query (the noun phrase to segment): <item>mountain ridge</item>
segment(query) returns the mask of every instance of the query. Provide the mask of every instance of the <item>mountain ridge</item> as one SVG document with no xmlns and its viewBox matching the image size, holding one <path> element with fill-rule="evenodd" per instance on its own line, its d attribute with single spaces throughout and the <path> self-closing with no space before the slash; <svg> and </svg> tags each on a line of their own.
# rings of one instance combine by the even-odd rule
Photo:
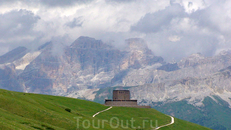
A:
<svg viewBox="0 0 231 130">
<path fill-rule="evenodd" d="M 122 86 L 119 88 L 129 87 L 133 98 L 137 99 L 140 104 L 150 105 L 154 102 L 161 102 L 165 103 L 178 102 L 185 100 L 190 104 L 198 108 L 206 104 L 202 103 L 206 97 L 210 97 L 212 100 L 217 101 L 213 96 L 217 96 L 226 102 L 231 106 L 230 70 L 231 62 L 231 51 L 222 52 L 212 57 L 205 57 L 198 53 L 189 56 L 176 63 L 168 63 L 161 57 L 155 55 L 148 47 L 144 40 L 137 38 L 132 38 L 125 41 L 127 45 L 125 49 L 120 50 L 99 40 L 90 37 L 82 36 L 77 39 L 69 46 L 65 46 L 60 50 L 60 54 L 55 55 L 54 51 L 55 43 L 48 42 L 41 46 L 35 51 L 29 51 L 22 56 L 8 63 L 0 64 L 0 71 L 4 76 L 0 81 L 0 88 L 25 92 L 47 94 L 71 97 L 87 99 L 92 101 L 105 98 L 108 94 L 100 91 L 106 87 Z M 13 52 L 9 52 L 7 55 Z"/>
</svg>

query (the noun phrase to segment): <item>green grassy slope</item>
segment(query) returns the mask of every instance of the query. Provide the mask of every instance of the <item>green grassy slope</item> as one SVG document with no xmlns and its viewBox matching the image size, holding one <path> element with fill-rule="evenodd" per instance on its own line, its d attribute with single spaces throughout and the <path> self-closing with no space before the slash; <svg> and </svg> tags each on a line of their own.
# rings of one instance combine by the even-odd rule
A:
<svg viewBox="0 0 231 130">
<path fill-rule="evenodd" d="M 154 108 L 164 113 L 169 114 L 174 114 L 176 118 L 177 117 L 181 119 L 196 123 L 213 129 L 218 130 L 230 130 L 231 128 L 230 119 L 231 121 L 231 114 L 230 116 L 231 110 L 226 102 L 219 98 L 215 96 L 213 97 L 218 101 L 216 102 L 212 99 L 210 97 L 206 97 L 203 102 L 204 106 L 199 108 L 200 107 L 196 107 L 187 103 L 187 101 L 181 101 L 172 103 L 162 104 L 161 106 L 161 103 L 154 105 Z"/>
<path fill-rule="evenodd" d="M 93 118 L 92 115 L 99 111 L 100 111 L 105 109 L 109 107 L 100 104 L 88 101 L 70 98 L 53 96 L 45 95 L 33 94 L 14 92 L 0 89 L 0 130 L 15 130 L 19 129 L 28 130 L 62 130 L 69 129 L 67 130 L 86 129 L 86 128 L 93 129 L 113 129 L 114 126 L 117 129 L 129 129 L 136 128 L 147 129 L 151 129 L 151 125 L 155 127 L 156 124 L 161 125 L 169 123 L 171 119 L 167 116 L 159 112 L 154 109 L 128 108 L 122 107 L 114 107 L 108 111 L 102 113 Z M 177 119 L 174 119 L 176 123 L 170 126 L 160 129 L 173 130 L 185 129 L 190 130 L 204 130 L 209 129 L 192 123 Z"/>
</svg>

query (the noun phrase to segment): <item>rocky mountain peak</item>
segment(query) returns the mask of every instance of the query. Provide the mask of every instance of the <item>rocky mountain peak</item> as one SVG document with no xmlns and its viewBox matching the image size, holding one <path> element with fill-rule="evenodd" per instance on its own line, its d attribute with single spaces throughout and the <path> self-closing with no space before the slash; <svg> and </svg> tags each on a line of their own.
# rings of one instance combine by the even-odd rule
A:
<svg viewBox="0 0 231 130">
<path fill-rule="evenodd" d="M 131 39 L 127 39 L 126 42 L 128 45 L 128 50 L 138 50 L 143 51 L 148 49 L 146 42 L 142 39 L 140 38 L 129 38 Z"/>
<path fill-rule="evenodd" d="M 40 50 L 38 51 L 46 49 L 51 49 L 53 45 L 53 43 L 52 42 L 48 42 L 44 44 L 40 46 L 39 46 L 37 50 Z"/>
<path fill-rule="evenodd" d="M 194 53 L 196 54 L 191 54 L 191 55 L 181 60 L 178 64 L 178 66 L 182 67 L 181 68 L 190 66 L 194 66 L 200 63 L 200 61 L 202 61 L 206 58 L 200 53 Z"/>
<path fill-rule="evenodd" d="M 14 61 L 15 60 L 22 58 L 28 51 L 29 50 L 25 47 L 19 46 L 21 47 L 18 47 L 5 54 L 1 56 L 0 57 L 0 64 L 2 64 Z"/>
<path fill-rule="evenodd" d="M 188 57 L 186 59 L 191 61 L 200 60 L 206 58 L 200 53 L 196 53 L 192 54 Z"/>
<path fill-rule="evenodd" d="M 123 58 L 122 63 L 120 67 L 123 70 L 130 68 L 132 68 L 137 69 L 142 67 L 143 66 L 152 65 L 158 62 L 160 63 L 164 62 L 163 61 L 162 57 L 160 57 L 154 56 L 153 52 L 149 49 L 146 43 L 143 39 L 139 38 L 131 38 L 126 40 L 127 46 L 127 48 L 125 48 L 125 52 L 127 53 L 125 57 Z"/>
<path fill-rule="evenodd" d="M 88 49 L 96 49 L 109 47 L 108 45 L 104 44 L 101 40 L 97 40 L 94 38 L 92 38 L 84 36 L 80 36 L 77 40 L 76 39 L 70 47 L 73 48 L 81 48 L 85 49 L 83 48 Z"/>
<path fill-rule="evenodd" d="M 219 53 L 218 56 L 230 55 L 231 54 L 231 50 L 230 49 L 228 50 L 224 50 Z"/>
</svg>

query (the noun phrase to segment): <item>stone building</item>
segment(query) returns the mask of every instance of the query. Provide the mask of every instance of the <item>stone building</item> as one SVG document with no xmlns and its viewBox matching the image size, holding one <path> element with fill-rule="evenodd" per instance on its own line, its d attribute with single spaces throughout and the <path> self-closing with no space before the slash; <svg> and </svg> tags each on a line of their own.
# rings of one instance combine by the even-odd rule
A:
<svg viewBox="0 0 231 130">
<path fill-rule="evenodd" d="M 113 100 L 130 100 L 130 91 L 128 90 L 113 90 Z"/>
<path fill-rule="evenodd" d="M 130 91 L 128 90 L 113 90 L 113 97 L 112 101 L 111 99 L 105 99 L 105 105 L 108 106 L 118 106 L 131 107 L 146 108 L 150 108 L 150 106 L 138 106 L 137 104 L 137 100 L 131 100 L 130 97 Z"/>
</svg>

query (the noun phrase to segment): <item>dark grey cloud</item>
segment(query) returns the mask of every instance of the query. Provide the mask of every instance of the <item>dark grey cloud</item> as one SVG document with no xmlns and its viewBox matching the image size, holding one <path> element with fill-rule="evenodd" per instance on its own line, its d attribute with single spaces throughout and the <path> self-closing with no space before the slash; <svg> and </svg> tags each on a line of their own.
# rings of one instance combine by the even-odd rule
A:
<svg viewBox="0 0 231 130">
<path fill-rule="evenodd" d="M 161 10 L 157 12 L 153 13 L 149 13 L 144 16 L 144 17 L 139 20 L 137 24 L 131 27 L 131 31 L 134 31 L 146 33 L 151 33 L 160 31 L 168 27 L 173 18 L 181 17 L 185 17 L 187 14 L 185 12 L 184 7 L 178 4 L 172 4 L 172 5 L 167 7 L 163 10 Z"/>
<path fill-rule="evenodd" d="M 104 0 L 108 3 L 125 3 L 136 2 L 138 0 Z"/>
<path fill-rule="evenodd" d="M 12 4 L 16 2 L 22 2 L 24 4 L 28 4 L 29 5 L 34 4 L 38 5 L 39 3 L 38 4 L 39 0 L 0 0 L 0 5 L 3 5 L 8 4 L 6 5 Z"/>
<path fill-rule="evenodd" d="M 0 0 L 0 4 L 2 4 L 14 2 L 19 1 L 17 0 Z"/>
<path fill-rule="evenodd" d="M 0 38 L 4 38 L 4 39 L 8 37 L 12 37 L 12 38 L 17 35 L 17 36 L 21 36 L 25 35 L 30 34 L 33 28 L 35 23 L 37 23 L 37 22 L 40 18 L 39 16 L 35 16 L 31 11 L 23 10 L 18 10 L 20 11 L 14 10 L 12 11 L 4 14 L 0 14 Z"/>
<path fill-rule="evenodd" d="M 21 2 L 25 4 L 32 5 L 36 5 L 40 4 L 51 7 L 58 7 L 71 6 L 77 4 L 85 4 L 90 2 L 94 0 L 0 0 L 0 5 L 13 3 L 14 2 Z"/>
<path fill-rule="evenodd" d="M 94 0 L 40 0 L 38 1 L 44 4 L 44 5 L 56 7 L 57 6 L 70 6 L 78 3 L 79 4 L 83 4 L 88 3 Z"/>
<path fill-rule="evenodd" d="M 197 25 L 201 28 L 206 28 L 211 30 L 212 31 L 221 33 L 228 33 L 223 30 L 225 29 L 221 27 L 223 25 L 221 24 L 231 25 L 230 22 L 231 18 L 229 17 L 227 17 L 226 11 L 228 10 L 224 9 L 224 5 L 226 1 L 225 0 L 221 0 L 219 1 L 218 1 L 214 4 L 213 4 L 207 8 L 203 9 L 197 11 L 192 13 L 190 16 L 190 18 L 197 22 Z M 229 34 L 231 30 L 227 25 L 226 31 L 227 29 Z"/>
<path fill-rule="evenodd" d="M 79 18 L 75 18 L 71 21 L 65 24 L 67 26 L 71 28 L 80 27 L 81 27 L 83 23 L 82 18 L 83 17 L 77 17 Z"/>
<path fill-rule="evenodd" d="M 35 25 L 40 19 L 40 17 L 35 15 L 30 11 L 26 10 L 14 10 L 12 11 L 4 14 L 0 14 L 0 46 L 4 48 L 12 49 L 17 47 L 19 46 L 23 46 L 30 43 L 33 39 L 35 37 L 39 37 L 39 32 L 36 32 L 33 30 Z"/>
</svg>

